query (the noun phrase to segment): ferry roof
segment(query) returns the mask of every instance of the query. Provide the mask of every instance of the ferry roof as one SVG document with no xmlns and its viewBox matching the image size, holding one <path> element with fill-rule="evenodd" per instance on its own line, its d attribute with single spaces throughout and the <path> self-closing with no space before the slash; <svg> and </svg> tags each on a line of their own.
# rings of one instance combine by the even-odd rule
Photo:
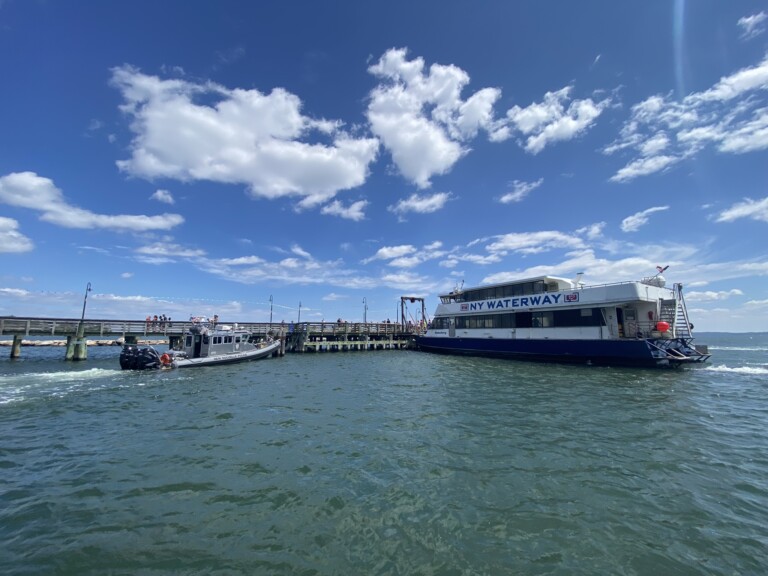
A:
<svg viewBox="0 0 768 576">
<path fill-rule="evenodd" d="M 486 284 L 475 286 L 462 288 L 457 290 L 455 289 L 447 293 L 440 294 L 440 297 L 447 297 L 463 293 L 472 290 L 476 290 L 521 284 L 540 281 L 547 283 L 557 282 L 560 288 L 565 290 L 575 288 L 577 283 L 571 280 L 560 277 L 552 276 L 539 276 L 537 277 L 522 278 L 493 284 Z"/>
</svg>

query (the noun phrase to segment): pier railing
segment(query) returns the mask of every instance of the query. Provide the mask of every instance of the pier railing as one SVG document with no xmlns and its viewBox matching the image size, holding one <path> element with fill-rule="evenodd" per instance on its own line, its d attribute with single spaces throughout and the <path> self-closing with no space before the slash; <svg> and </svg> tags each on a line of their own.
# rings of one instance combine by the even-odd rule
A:
<svg viewBox="0 0 768 576">
<path fill-rule="evenodd" d="M 393 323 L 306 322 L 300 323 L 231 322 L 218 321 L 217 326 L 229 326 L 243 328 L 255 334 L 280 333 L 287 335 L 293 332 L 329 335 L 359 335 L 418 334 L 418 326 Z M 83 335 L 92 337 L 127 336 L 139 336 L 155 338 L 183 335 L 193 323 L 189 321 L 162 321 L 94 319 L 88 319 L 83 322 Z M 45 318 L 0 316 L 0 335 L 45 336 L 76 336 L 81 319 Z"/>
</svg>

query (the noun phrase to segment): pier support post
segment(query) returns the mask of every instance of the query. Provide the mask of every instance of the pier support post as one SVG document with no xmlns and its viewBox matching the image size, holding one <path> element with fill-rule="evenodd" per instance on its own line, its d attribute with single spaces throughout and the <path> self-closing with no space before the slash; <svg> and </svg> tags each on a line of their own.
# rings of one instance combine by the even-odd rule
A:
<svg viewBox="0 0 768 576">
<path fill-rule="evenodd" d="M 68 334 L 65 352 L 65 360 L 69 361 L 73 359 L 74 353 L 75 337 Z"/>
<path fill-rule="evenodd" d="M 74 353 L 73 360 L 87 360 L 87 342 L 85 338 L 81 337 L 76 340 L 74 346 Z"/>
<path fill-rule="evenodd" d="M 84 337 L 72 336 L 67 336 L 67 341 L 65 355 L 65 360 L 83 360 L 87 359 L 87 342 Z"/>
<path fill-rule="evenodd" d="M 21 354 L 22 335 L 14 335 L 11 350 L 10 356 L 12 359 L 19 358 Z"/>
</svg>

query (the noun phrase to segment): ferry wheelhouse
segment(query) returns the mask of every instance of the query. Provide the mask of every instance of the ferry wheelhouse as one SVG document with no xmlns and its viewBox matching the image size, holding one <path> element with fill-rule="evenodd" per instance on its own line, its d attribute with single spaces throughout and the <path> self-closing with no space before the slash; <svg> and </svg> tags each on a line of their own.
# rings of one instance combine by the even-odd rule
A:
<svg viewBox="0 0 768 576">
<path fill-rule="evenodd" d="M 416 342 L 421 350 L 440 353 L 488 356 L 553 362 L 660 367 L 673 367 L 706 362 L 710 356 L 706 347 L 693 345 L 693 325 L 689 320 L 681 283 L 668 288 L 664 278 L 659 274 L 637 281 L 587 286 L 580 281 L 548 276 L 454 291 L 442 295 L 433 320 L 424 334 L 417 337 Z"/>
</svg>

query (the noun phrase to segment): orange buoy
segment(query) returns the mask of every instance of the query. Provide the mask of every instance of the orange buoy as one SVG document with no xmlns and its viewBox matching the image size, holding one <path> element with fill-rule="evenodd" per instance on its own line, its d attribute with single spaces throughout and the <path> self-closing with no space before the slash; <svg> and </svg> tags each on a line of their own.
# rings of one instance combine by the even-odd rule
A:
<svg viewBox="0 0 768 576">
<path fill-rule="evenodd" d="M 656 325 L 656 330 L 660 332 L 666 332 L 669 330 L 670 326 L 668 322 L 663 321 L 659 321 Z"/>
<path fill-rule="evenodd" d="M 169 354 L 165 353 L 161 355 L 160 360 L 162 364 L 168 366 L 171 362 L 171 358 Z"/>
</svg>

